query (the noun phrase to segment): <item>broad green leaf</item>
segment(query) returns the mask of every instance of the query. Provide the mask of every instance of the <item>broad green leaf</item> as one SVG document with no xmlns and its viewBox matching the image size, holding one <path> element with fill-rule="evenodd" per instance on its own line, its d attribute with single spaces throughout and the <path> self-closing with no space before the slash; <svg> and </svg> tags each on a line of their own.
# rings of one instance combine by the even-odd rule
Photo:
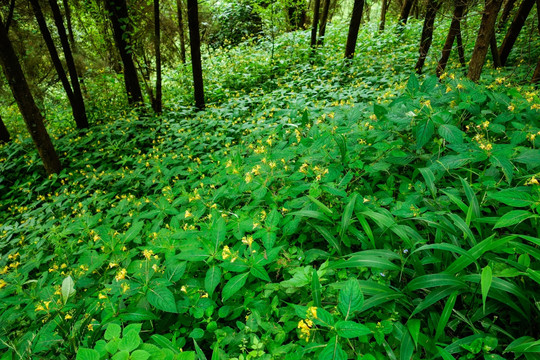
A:
<svg viewBox="0 0 540 360">
<path fill-rule="evenodd" d="M 529 277 L 540 285 L 540 271 L 535 270 L 531 269 L 527 269 L 527 271 L 526 271 Z"/>
<path fill-rule="evenodd" d="M 408 290 L 413 291 L 420 289 L 426 289 L 434 287 L 447 286 L 466 286 L 465 282 L 454 276 L 449 274 L 440 273 L 438 274 L 429 274 L 417 277 L 410 281 L 406 286 Z"/>
<path fill-rule="evenodd" d="M 342 260 L 334 262 L 329 265 L 329 268 L 334 269 L 348 268 L 365 267 L 374 268 L 382 270 L 400 270 L 399 266 L 385 259 L 381 258 L 374 257 L 373 259 L 357 258 L 354 257 L 350 259 L 345 261 Z"/>
<path fill-rule="evenodd" d="M 434 199 L 436 195 L 437 190 L 435 186 L 435 177 L 432 171 L 428 168 L 420 168 L 419 171 L 422 175 L 423 176 L 430 191 Z"/>
<path fill-rule="evenodd" d="M 129 352 L 125 350 L 122 350 L 118 352 L 110 359 L 113 360 L 128 360 L 129 358 Z"/>
<path fill-rule="evenodd" d="M 337 340 L 337 337 L 331 339 L 319 355 L 318 360 L 347 360 L 347 355 Z"/>
<path fill-rule="evenodd" d="M 180 353 L 180 351 L 175 347 L 173 345 L 170 340 L 165 337 L 159 334 L 155 334 L 151 336 L 152 341 L 154 341 L 160 348 L 164 349 L 168 349 L 174 352 L 175 353 Z"/>
<path fill-rule="evenodd" d="M 538 216 L 533 214 L 528 211 L 522 210 L 514 210 L 505 214 L 498 220 L 493 229 L 496 229 L 505 227 L 509 227 L 513 225 L 516 225 L 529 218 Z"/>
<path fill-rule="evenodd" d="M 249 275 L 249 273 L 244 273 L 235 276 L 230 279 L 225 285 L 222 292 L 223 301 L 225 301 L 231 297 L 237 292 L 244 286 Z"/>
<path fill-rule="evenodd" d="M 109 323 L 107 326 L 104 336 L 104 339 L 108 341 L 114 338 L 119 338 L 121 334 L 121 327 L 117 324 L 113 323 Z"/>
<path fill-rule="evenodd" d="M 136 238 L 139 234 L 144 226 L 144 222 L 142 221 L 137 221 L 127 230 L 125 235 L 124 242 L 126 243 L 132 241 L 133 239 L 135 243 L 140 244 L 142 240 Z"/>
<path fill-rule="evenodd" d="M 161 285 L 157 285 L 157 286 L 149 288 L 146 296 L 149 303 L 157 309 L 167 312 L 173 313 L 177 313 L 177 310 L 174 296 L 172 292 L 166 287 Z"/>
<path fill-rule="evenodd" d="M 371 334 L 371 330 L 367 326 L 357 323 L 353 321 L 337 321 L 334 326 L 338 335 L 345 338 L 352 338 L 359 337 L 365 335 Z"/>
<path fill-rule="evenodd" d="M 142 350 L 135 350 L 134 352 L 130 354 L 130 360 L 146 360 L 150 358 L 151 354 L 146 351 Z"/>
<path fill-rule="evenodd" d="M 226 223 L 224 218 L 223 217 L 219 217 L 215 222 L 212 231 L 212 236 L 214 244 L 214 253 L 217 253 L 220 246 L 222 244 L 226 237 Z"/>
<path fill-rule="evenodd" d="M 217 266 L 214 265 L 207 270 L 205 278 L 205 289 L 209 296 L 211 298 L 213 294 L 215 289 L 220 282 L 221 278 L 221 269 Z"/>
<path fill-rule="evenodd" d="M 128 331 L 123 337 L 120 341 L 118 346 L 119 350 L 124 351 L 131 352 L 136 349 L 138 348 L 141 343 L 141 339 L 137 331 Z"/>
<path fill-rule="evenodd" d="M 77 350 L 76 360 L 99 360 L 100 358 L 99 352 L 93 349 L 83 348 L 79 348 L 78 352 Z"/>
<path fill-rule="evenodd" d="M 406 324 L 408 329 L 410 333 L 415 346 L 416 347 L 418 343 L 418 338 L 419 338 L 421 322 L 420 319 L 409 319 Z"/>
<path fill-rule="evenodd" d="M 338 308 L 346 321 L 353 312 L 361 309 L 363 305 L 364 299 L 359 283 L 356 279 L 349 279 L 339 293 Z"/>
<path fill-rule="evenodd" d="M 490 266 L 489 265 L 485 267 L 484 267 L 482 271 L 481 278 L 481 292 L 482 294 L 483 310 L 485 314 L 485 308 L 487 296 L 492 283 L 492 270 Z"/>
<path fill-rule="evenodd" d="M 423 146 L 427 144 L 433 135 L 434 133 L 434 122 L 428 119 L 419 124 L 416 128 L 415 134 L 416 138 L 416 145 L 418 149 L 422 148 Z"/>
<path fill-rule="evenodd" d="M 341 254 L 341 246 L 340 244 L 332 233 L 326 228 L 322 226 L 315 224 L 311 224 L 315 230 L 321 234 L 329 244 L 337 250 L 338 254 Z"/>
<path fill-rule="evenodd" d="M 540 150 L 538 149 L 525 149 L 520 155 L 513 159 L 515 161 L 522 163 L 526 165 L 530 168 L 535 168 L 539 166 L 540 166 Z"/>
<path fill-rule="evenodd" d="M 268 283 L 271 283 L 271 280 L 268 274 L 264 268 L 263 266 L 257 265 L 253 265 L 255 266 L 251 267 L 250 272 L 252 275 Z"/>
<path fill-rule="evenodd" d="M 438 342 L 437 341 L 443 333 L 446 326 L 450 317 L 456 301 L 458 295 L 458 291 L 454 291 L 449 297 L 442 312 L 437 325 L 434 342 Z"/>
<path fill-rule="evenodd" d="M 369 224 L 363 215 L 359 213 L 355 213 L 363 229 L 371 243 L 373 249 L 377 248 L 376 247 L 375 241 L 373 233 Z"/>
<path fill-rule="evenodd" d="M 322 213 L 317 211 L 311 210 L 304 210 L 306 209 L 294 212 L 292 212 L 288 215 L 293 215 L 301 217 L 306 217 L 321 220 L 327 222 L 332 223 L 332 220 Z"/>
<path fill-rule="evenodd" d="M 420 87 L 418 80 L 415 74 L 411 74 L 408 80 L 407 84 L 407 88 L 408 92 L 412 95 L 414 95 L 419 91 Z"/>
<path fill-rule="evenodd" d="M 459 144 L 463 143 L 463 137 L 464 133 L 457 127 L 455 125 L 447 124 L 443 124 L 439 126 L 438 130 L 438 134 L 448 142 L 448 143 L 453 144 Z"/>
<path fill-rule="evenodd" d="M 414 344 L 411 336 L 409 332 L 406 328 L 401 338 L 400 353 L 400 360 L 410 360 L 412 357 L 414 350 Z"/>
<path fill-rule="evenodd" d="M 318 274 L 315 268 L 313 268 L 312 275 L 312 281 L 311 285 L 312 289 L 312 294 L 314 306 L 319 307 L 317 308 L 321 307 L 321 286 L 319 280 Z"/>
<path fill-rule="evenodd" d="M 190 332 L 189 337 L 195 339 L 201 339 L 204 335 L 204 330 L 200 328 L 195 328 Z"/>
<path fill-rule="evenodd" d="M 341 241 L 342 243 L 347 230 L 351 224 L 351 220 L 356 201 L 358 194 L 354 193 L 356 194 L 353 194 L 345 208 L 342 217 L 340 227 L 340 233 Z"/>
<path fill-rule="evenodd" d="M 75 284 L 71 276 L 68 276 L 63 280 L 61 290 L 62 297 L 64 304 L 66 304 L 69 298 L 75 294 L 76 292 L 75 288 Z"/>
<path fill-rule="evenodd" d="M 176 355 L 175 360 L 195 360 L 196 358 L 196 353 L 193 351 L 184 351 Z M 205 357 L 201 357 L 200 360 L 205 359 L 203 358 Z M 204 356 L 204 354 L 202 355 Z"/>
</svg>

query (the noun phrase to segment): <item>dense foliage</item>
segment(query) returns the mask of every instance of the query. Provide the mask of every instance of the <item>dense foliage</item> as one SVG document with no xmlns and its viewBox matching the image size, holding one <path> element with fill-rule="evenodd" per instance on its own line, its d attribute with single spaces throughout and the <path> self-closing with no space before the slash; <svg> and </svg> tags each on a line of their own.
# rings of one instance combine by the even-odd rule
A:
<svg viewBox="0 0 540 360">
<path fill-rule="evenodd" d="M 508 72 L 487 70 L 480 85 L 463 79 L 460 68 L 451 69 L 440 82 L 434 77 L 409 75 L 415 61 L 419 24 L 412 20 L 398 37 L 394 28 L 375 39 L 369 26 L 361 31 L 356 58 L 347 62 L 342 61 L 343 27 L 330 26 L 324 53 L 310 54 L 306 32 L 298 32 L 214 52 L 207 62 L 209 108 L 202 113 L 181 105 L 191 96 L 187 86 L 190 74 L 183 66 L 166 74 L 166 111 L 160 118 L 140 109 L 121 110 L 120 100 L 102 93 L 103 85 L 112 90 L 122 87 L 115 74 L 99 71 L 87 85 L 93 102 L 89 105 L 94 125 L 84 137 L 64 124 L 70 113 L 57 103 L 49 113 L 58 149 L 66 169 L 45 179 L 30 141 L 22 136 L 0 149 L 0 348 L 4 359 L 21 358 L 134 359 L 378 359 L 473 358 L 498 359 L 523 356 L 533 360 L 539 351 L 540 236 L 539 231 L 540 111 L 538 91 L 515 83 L 527 78 L 527 64 Z"/>
</svg>

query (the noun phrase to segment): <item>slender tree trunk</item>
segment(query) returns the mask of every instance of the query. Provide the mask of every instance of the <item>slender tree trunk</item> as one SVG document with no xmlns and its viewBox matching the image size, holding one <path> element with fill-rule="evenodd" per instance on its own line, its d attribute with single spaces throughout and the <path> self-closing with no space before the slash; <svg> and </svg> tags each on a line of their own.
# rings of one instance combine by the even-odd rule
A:
<svg viewBox="0 0 540 360">
<path fill-rule="evenodd" d="M 493 68 L 497 68 L 501 67 L 501 62 L 497 46 L 497 41 L 495 31 L 493 28 L 490 40 L 490 49 L 493 61 Z"/>
<path fill-rule="evenodd" d="M 177 0 L 177 8 L 178 24 L 179 30 L 181 58 L 181 61 L 184 65 L 186 62 L 186 52 L 185 37 L 184 26 L 183 13 L 182 0 Z"/>
<path fill-rule="evenodd" d="M 355 49 L 360 25 L 362 17 L 363 7 L 364 0 L 355 0 L 351 17 L 345 53 L 345 58 L 350 59 L 354 58 Z"/>
<path fill-rule="evenodd" d="M 499 50 L 499 54 L 501 65 L 505 66 L 509 55 L 514 45 L 525 22 L 535 3 L 535 0 L 523 0 L 516 15 L 511 24 Z"/>
<path fill-rule="evenodd" d="M 143 103 L 142 93 L 132 55 L 130 40 L 132 31 L 129 18 L 126 0 L 105 0 L 106 6 L 113 29 L 113 36 L 123 64 L 124 70 L 124 79 L 129 105 L 135 105 Z"/>
<path fill-rule="evenodd" d="M 194 88 L 194 94 L 196 107 L 200 110 L 205 109 L 204 90 L 202 68 L 201 58 L 199 25 L 198 12 L 198 5 L 197 0 L 188 0 L 187 5 L 188 23 L 189 27 L 190 43 Z"/>
<path fill-rule="evenodd" d="M 399 19 L 399 24 L 404 25 L 406 24 L 412 7 L 414 3 L 414 0 L 404 0 L 403 6 L 402 6 Z"/>
<path fill-rule="evenodd" d="M 448 34 L 444 45 L 442 50 L 441 57 L 438 63 L 436 71 L 436 74 L 439 78 L 444 71 L 446 67 L 448 60 L 450 56 L 453 44 L 456 37 L 460 31 L 460 23 L 464 13 L 465 7 L 466 6 L 464 1 L 458 1 L 455 6 L 452 20 Z"/>
<path fill-rule="evenodd" d="M 154 12 L 155 34 L 155 39 L 154 43 L 155 47 L 156 65 L 156 94 L 154 107 L 154 111 L 160 115 L 162 111 L 162 77 L 161 54 L 161 45 L 160 22 L 159 16 L 160 18 L 159 0 L 154 0 Z"/>
<path fill-rule="evenodd" d="M 460 63 L 462 68 L 466 67 L 466 63 L 465 58 L 464 49 L 462 37 L 461 27 L 461 23 L 462 22 L 458 23 L 458 31 L 456 36 L 457 44 L 458 55 Z"/>
<path fill-rule="evenodd" d="M 517 0 L 507 0 L 504 6 L 498 26 L 498 29 L 501 30 L 505 25 Z"/>
<path fill-rule="evenodd" d="M 88 128 L 88 122 L 86 114 L 85 106 L 81 90 L 78 76 L 72 52 L 69 43 L 65 27 L 64 27 L 62 15 L 58 6 L 56 0 L 49 0 L 55 22 L 63 50 L 69 75 L 70 75 L 71 84 L 73 92 L 74 100 L 73 112 L 78 129 Z"/>
<path fill-rule="evenodd" d="M 469 66 L 467 77 L 473 81 L 477 81 L 480 77 L 490 42 L 492 32 L 494 28 L 498 13 L 502 4 L 502 0 L 487 0 L 478 33 L 475 45 Z"/>
<path fill-rule="evenodd" d="M 420 9 L 419 2 L 418 0 L 414 0 L 414 2 L 411 11 L 414 15 L 415 19 L 417 19 L 417 21 L 420 17 Z"/>
<path fill-rule="evenodd" d="M 363 14 L 362 23 L 369 23 L 370 21 L 371 9 L 371 5 L 370 1 L 373 1 L 371 0 L 369 1 L 365 0 L 364 3 L 364 9 Z"/>
<path fill-rule="evenodd" d="M 76 52 L 76 45 L 73 32 L 72 21 L 71 11 L 69 5 L 68 0 L 63 0 L 63 5 L 64 7 L 67 26 L 68 35 L 70 44 L 73 51 L 74 52 Z"/>
<path fill-rule="evenodd" d="M 391 1 L 392 0 L 382 0 L 382 5 L 381 14 L 380 18 L 379 31 L 384 31 L 385 27 L 386 18 L 386 14 Z"/>
<path fill-rule="evenodd" d="M 531 81 L 534 85 L 534 83 L 539 83 L 540 81 L 540 57 L 537 64 L 537 65 L 532 77 Z M 537 13 L 538 19 L 537 24 L 539 33 L 540 35 L 540 0 L 536 0 Z"/>
<path fill-rule="evenodd" d="M 8 12 L 8 16 L 6 20 L 6 31 L 9 31 L 9 28 L 11 24 L 12 19 L 13 19 L 15 4 L 15 0 L 11 0 Z"/>
<path fill-rule="evenodd" d="M 5 142 L 3 143 L 8 143 L 10 140 L 10 136 L 9 132 L 2 119 L 0 115 L 0 143 Z"/>
<path fill-rule="evenodd" d="M 440 0 L 429 0 L 427 7 L 421 38 L 419 50 L 419 58 L 416 64 L 415 68 L 417 73 L 421 74 L 428 52 L 432 42 L 433 35 L 434 23 L 436 16 L 441 4 Z"/>
<path fill-rule="evenodd" d="M 313 49 L 316 46 L 317 42 L 317 28 L 319 20 L 320 6 L 320 1 L 322 0 L 316 0 L 314 1 L 313 20 L 311 34 L 311 42 L 310 44 Z"/>
<path fill-rule="evenodd" d="M 34 143 L 43 162 L 47 174 L 59 173 L 61 169 L 61 165 L 58 157 L 51 140 L 44 125 L 43 117 L 35 103 L 15 52 L 9 39 L 7 31 L 0 15 L 0 61 L 6 78 Z"/>
<path fill-rule="evenodd" d="M 322 46 L 324 41 L 324 37 L 325 35 L 329 12 L 331 0 L 325 0 L 324 4 L 320 21 L 319 34 L 319 38 L 317 44 L 317 45 Z"/>
</svg>

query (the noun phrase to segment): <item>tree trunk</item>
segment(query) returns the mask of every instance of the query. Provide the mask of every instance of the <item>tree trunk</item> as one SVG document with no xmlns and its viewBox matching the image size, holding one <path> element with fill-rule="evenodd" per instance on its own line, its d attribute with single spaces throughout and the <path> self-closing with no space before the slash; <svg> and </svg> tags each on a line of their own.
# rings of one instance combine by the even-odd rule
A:
<svg viewBox="0 0 540 360">
<path fill-rule="evenodd" d="M 327 23 L 331 0 L 325 0 L 322 12 L 320 21 L 319 34 L 319 38 L 317 44 L 317 45 L 321 46 L 323 45 L 326 28 Z"/>
<path fill-rule="evenodd" d="M 60 162 L 51 140 L 44 125 L 43 117 L 35 103 L 19 62 L 12 45 L 8 37 L 7 31 L 0 16 L 0 59 L 4 72 L 6 78 L 34 143 L 43 162 L 47 174 L 59 173 L 61 169 Z"/>
<path fill-rule="evenodd" d="M 198 7 L 197 0 L 188 0 L 187 5 L 188 23 L 189 27 L 190 43 L 192 67 L 194 86 L 194 94 L 196 107 L 202 111 L 205 107 L 204 92 L 203 79 L 201 58 L 200 45 L 199 20 L 198 17 Z"/>
<path fill-rule="evenodd" d="M 311 40 L 310 44 L 313 49 L 316 46 L 317 42 L 317 28 L 319 20 L 320 6 L 320 1 L 322 0 L 315 0 L 314 5 L 313 20 L 311 34 Z"/>
<path fill-rule="evenodd" d="M 113 36 L 123 64 L 124 70 L 124 79 L 129 105 L 135 105 L 143 103 L 143 98 L 135 66 L 133 61 L 130 40 L 132 31 L 129 19 L 126 0 L 106 0 L 105 3 L 113 29 Z"/>
<path fill-rule="evenodd" d="M 63 0 L 63 5 L 64 7 L 67 26 L 68 35 L 70 44 L 73 51 L 74 52 L 76 52 L 75 47 L 76 49 L 76 45 L 73 32 L 71 11 L 69 5 L 68 0 Z"/>
<path fill-rule="evenodd" d="M 499 19 L 498 29 L 501 30 L 505 25 L 517 0 L 507 0 L 503 9 L 500 20 Z"/>
<path fill-rule="evenodd" d="M 439 61 L 437 66 L 436 73 L 437 77 L 441 76 L 445 69 L 450 56 L 453 44 L 456 37 L 460 32 L 460 23 L 463 16 L 466 5 L 464 1 L 458 1 L 455 6 L 452 20 L 448 34 L 444 45 L 442 50 L 441 57 Z"/>
<path fill-rule="evenodd" d="M 461 66 L 463 69 L 466 65 L 465 57 L 461 29 L 461 23 L 458 23 L 458 31 L 456 36 L 457 44 L 458 55 Z"/>
<path fill-rule="evenodd" d="M 10 140 L 10 136 L 9 132 L 2 119 L 0 115 L 0 143 L 5 142 L 3 143 L 8 143 Z"/>
<path fill-rule="evenodd" d="M 419 58 L 416 64 L 415 68 L 417 73 L 421 74 L 428 52 L 432 42 L 433 34 L 434 23 L 436 16 L 441 4 L 440 0 L 429 0 L 427 7 L 421 38 L 419 52 Z"/>
<path fill-rule="evenodd" d="M 535 70 L 532 77 L 531 82 L 534 84 L 540 82 L 540 59 L 539 59 Z M 536 0 L 537 13 L 538 19 L 537 24 L 539 33 L 540 35 L 540 0 Z"/>
<path fill-rule="evenodd" d="M 382 5 L 381 14 L 380 18 L 379 31 L 384 31 L 385 27 L 386 18 L 386 14 L 391 1 L 392 0 L 382 0 Z"/>
<path fill-rule="evenodd" d="M 161 46 L 160 21 L 159 16 L 160 18 L 159 0 L 154 0 L 154 13 L 155 33 L 154 46 L 155 44 L 156 68 L 156 95 L 154 104 L 153 109 L 157 114 L 161 114 L 162 110 L 162 77 L 161 54 Z"/>
<path fill-rule="evenodd" d="M 186 48 L 185 41 L 184 22 L 183 17 L 182 0 L 177 0 L 177 10 L 178 22 L 179 32 L 180 42 L 181 60 L 182 64 L 186 64 Z"/>
<path fill-rule="evenodd" d="M 506 62 L 511 51 L 525 22 L 535 3 L 535 0 L 523 0 L 516 15 L 511 24 L 499 50 L 499 54 L 501 65 L 505 66 Z"/>
<path fill-rule="evenodd" d="M 480 77 L 490 42 L 491 36 L 494 28 L 498 13 L 502 4 L 502 0 L 487 0 L 478 33 L 471 59 L 467 76 L 471 80 L 476 82 Z"/>
<path fill-rule="evenodd" d="M 88 122 L 86 114 L 85 106 L 82 94 L 74 60 L 69 43 L 65 27 L 64 27 L 62 15 L 58 6 L 56 0 L 49 0 L 51 8 L 65 57 L 66 63 L 70 77 L 74 100 L 74 105 L 72 106 L 73 112 L 77 126 L 80 129 L 88 127 Z"/>
<path fill-rule="evenodd" d="M 6 20 L 6 32 L 8 32 L 13 18 L 15 5 L 15 0 L 11 0 L 8 12 L 8 16 Z"/>
<path fill-rule="evenodd" d="M 399 24 L 404 25 L 406 24 L 412 7 L 414 2 L 414 0 L 405 0 L 401 9 L 399 20 Z"/>
<path fill-rule="evenodd" d="M 501 62 L 497 46 L 497 41 L 495 31 L 493 28 L 490 40 L 490 49 L 493 61 L 493 68 L 497 68 L 501 67 Z"/>
<path fill-rule="evenodd" d="M 357 38 L 362 17 L 363 7 L 364 0 L 355 0 L 351 17 L 345 53 L 345 58 L 352 59 L 354 56 Z"/>
</svg>

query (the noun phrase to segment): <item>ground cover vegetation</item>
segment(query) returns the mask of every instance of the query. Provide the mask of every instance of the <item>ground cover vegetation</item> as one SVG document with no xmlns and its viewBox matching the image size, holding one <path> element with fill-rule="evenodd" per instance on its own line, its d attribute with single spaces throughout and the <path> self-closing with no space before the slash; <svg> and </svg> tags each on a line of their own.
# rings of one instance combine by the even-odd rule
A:
<svg viewBox="0 0 540 360">
<path fill-rule="evenodd" d="M 418 44 L 425 22 L 421 15 L 397 22 L 406 4 L 361 4 L 372 19 L 363 18 L 351 59 L 344 60 L 353 3 L 330 3 L 324 43 L 313 42 L 308 3 L 280 1 L 273 3 L 199 5 L 204 76 L 204 110 L 195 107 L 189 49 L 182 54 L 180 40 L 164 35 L 163 106 L 157 111 L 156 63 L 152 21 L 141 24 L 132 53 L 144 89 L 143 104 L 129 106 L 124 76 L 108 65 L 123 67 L 111 40 L 95 40 L 94 51 L 78 47 L 89 127 L 76 128 L 67 94 L 50 73 L 44 83 L 30 82 L 63 168 L 47 175 L 32 140 L 25 132 L 22 117 L 4 88 L 1 113 L 12 137 L 0 149 L 0 359 L 371 359 L 538 359 L 540 355 L 540 213 L 540 103 L 538 90 L 530 81 L 540 54 L 536 10 L 532 11 L 503 67 L 492 68 L 497 56 L 488 54 L 481 77 L 473 81 L 454 50 L 447 67 L 436 75 L 441 51 L 447 39 L 454 4 L 441 4 L 444 16 L 436 18 L 431 48 L 418 72 Z M 468 61 L 474 51 L 484 3 L 471 4 L 461 24 L 463 49 Z M 81 38 L 109 26 L 104 16 L 77 19 Z M 36 26 L 19 20 L 29 15 L 16 4 L 12 21 L 22 44 Z M 170 6 L 162 0 L 162 30 L 174 32 L 169 12 L 189 16 L 182 2 Z M 41 73 L 30 49 L 22 64 L 29 79 Z M 140 16 L 153 9 L 146 3 L 129 10 Z M 89 2 L 81 5 L 99 15 L 100 2 Z M 385 27 L 378 19 L 382 6 L 389 9 Z M 511 19 L 495 33 L 500 44 Z M 427 13 L 420 3 L 411 12 Z"/>
</svg>

